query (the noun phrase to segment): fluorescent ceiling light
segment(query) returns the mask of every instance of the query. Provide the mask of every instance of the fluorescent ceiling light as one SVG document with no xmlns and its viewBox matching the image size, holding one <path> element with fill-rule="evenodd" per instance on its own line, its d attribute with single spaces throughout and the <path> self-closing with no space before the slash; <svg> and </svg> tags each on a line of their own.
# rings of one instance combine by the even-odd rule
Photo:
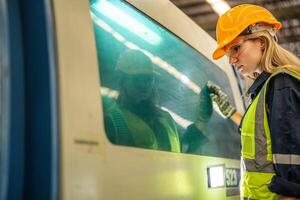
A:
<svg viewBox="0 0 300 200">
<path fill-rule="evenodd" d="M 213 9 L 219 16 L 223 14 L 229 10 L 231 8 L 228 3 L 227 3 L 223 0 L 206 0 L 212 7 Z"/>
<path fill-rule="evenodd" d="M 98 12 L 102 14 L 115 22 L 119 25 L 136 35 L 140 38 L 153 45 L 158 45 L 161 41 L 161 40 L 160 36 L 151 30 L 146 26 L 140 22 L 136 19 L 135 19 L 127 13 L 126 13 L 122 10 L 114 5 L 114 4 L 106 0 L 100 0 L 96 2 L 90 6 L 95 9 Z"/>
</svg>

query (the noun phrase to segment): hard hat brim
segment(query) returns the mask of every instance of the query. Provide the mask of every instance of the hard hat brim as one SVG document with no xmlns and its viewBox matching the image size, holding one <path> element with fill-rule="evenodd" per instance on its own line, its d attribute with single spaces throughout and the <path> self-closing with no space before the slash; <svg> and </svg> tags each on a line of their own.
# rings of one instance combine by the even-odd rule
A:
<svg viewBox="0 0 300 200">
<path fill-rule="evenodd" d="M 224 48 L 218 48 L 214 51 L 213 55 L 213 59 L 216 60 L 222 57 L 226 54 L 224 50 L 222 49 Z"/>
</svg>

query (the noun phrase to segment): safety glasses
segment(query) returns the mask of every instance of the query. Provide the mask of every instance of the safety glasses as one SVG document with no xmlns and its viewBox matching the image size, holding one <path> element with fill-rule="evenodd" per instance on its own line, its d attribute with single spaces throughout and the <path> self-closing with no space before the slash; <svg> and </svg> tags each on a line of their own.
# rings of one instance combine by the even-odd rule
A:
<svg viewBox="0 0 300 200">
<path fill-rule="evenodd" d="M 225 46 L 224 51 L 225 51 L 228 58 L 237 58 L 241 52 L 241 49 L 243 45 L 247 40 L 246 36 L 242 35 L 239 36 L 232 41 L 232 42 Z"/>
</svg>

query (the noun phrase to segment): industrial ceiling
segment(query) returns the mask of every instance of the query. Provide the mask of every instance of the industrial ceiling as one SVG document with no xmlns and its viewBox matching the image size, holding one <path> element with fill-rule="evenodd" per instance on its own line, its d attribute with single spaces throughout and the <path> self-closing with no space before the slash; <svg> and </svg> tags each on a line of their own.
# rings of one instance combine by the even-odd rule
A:
<svg viewBox="0 0 300 200">
<path fill-rule="evenodd" d="M 300 58 L 300 0 L 284 0 L 282 1 L 276 0 L 219 0 L 227 3 L 231 7 L 241 4 L 248 3 L 259 5 L 267 9 L 272 12 L 277 19 L 283 24 L 282 28 L 277 34 L 280 44 L 285 48 L 289 50 L 295 54 Z M 172 2 L 195 22 L 206 31 L 215 39 L 215 29 L 218 17 L 218 15 L 212 7 L 213 7 L 211 3 L 207 3 L 213 1 L 217 2 L 217 0 L 170 0 Z"/>
</svg>

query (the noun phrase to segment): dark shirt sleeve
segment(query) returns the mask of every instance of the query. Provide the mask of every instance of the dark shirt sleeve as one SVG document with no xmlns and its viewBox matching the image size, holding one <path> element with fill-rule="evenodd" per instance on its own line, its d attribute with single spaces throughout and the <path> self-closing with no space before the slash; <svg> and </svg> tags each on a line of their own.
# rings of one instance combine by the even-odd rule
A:
<svg viewBox="0 0 300 200">
<path fill-rule="evenodd" d="M 271 139 L 273 158 L 275 157 L 274 165 L 275 173 L 276 174 L 273 178 L 269 186 L 270 190 L 275 193 L 287 196 L 300 197 L 300 123 L 300 81 L 293 77 L 285 73 L 281 73 L 270 80 L 267 97 L 267 108 Z"/>
</svg>

